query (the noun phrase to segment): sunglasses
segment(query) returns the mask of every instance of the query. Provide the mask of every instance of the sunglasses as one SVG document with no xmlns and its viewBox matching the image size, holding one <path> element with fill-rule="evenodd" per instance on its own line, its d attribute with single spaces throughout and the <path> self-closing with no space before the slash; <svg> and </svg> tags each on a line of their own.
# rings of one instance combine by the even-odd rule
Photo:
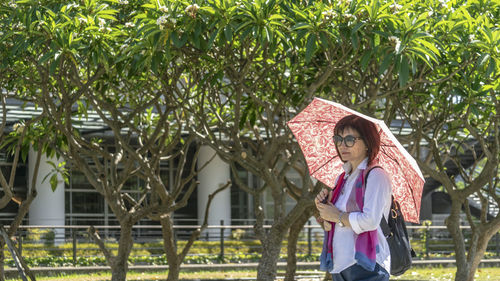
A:
<svg viewBox="0 0 500 281">
<path fill-rule="evenodd" d="M 346 147 L 350 147 L 354 146 L 357 139 L 363 139 L 360 137 L 355 137 L 351 135 L 348 135 L 344 137 L 338 136 L 340 135 L 336 135 L 332 137 L 336 146 L 340 146 L 343 141 Z"/>
</svg>

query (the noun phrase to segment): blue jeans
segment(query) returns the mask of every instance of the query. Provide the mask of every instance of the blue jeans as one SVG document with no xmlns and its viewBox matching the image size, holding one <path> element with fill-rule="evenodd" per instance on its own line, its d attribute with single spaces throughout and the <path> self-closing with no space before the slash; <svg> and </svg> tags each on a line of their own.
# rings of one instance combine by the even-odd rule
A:
<svg viewBox="0 0 500 281">
<path fill-rule="evenodd" d="M 332 274 L 333 281 L 388 281 L 390 276 L 388 272 L 382 267 L 377 263 L 373 271 L 369 271 L 357 264 L 351 266 L 344 270 L 339 273 Z"/>
</svg>

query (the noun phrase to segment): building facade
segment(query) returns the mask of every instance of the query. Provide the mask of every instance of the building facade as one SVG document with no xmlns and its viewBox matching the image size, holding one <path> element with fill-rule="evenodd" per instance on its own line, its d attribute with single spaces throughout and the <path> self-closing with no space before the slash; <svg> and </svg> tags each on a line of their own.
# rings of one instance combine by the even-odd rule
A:
<svg viewBox="0 0 500 281">
<path fill-rule="evenodd" d="M 118 222 L 102 196 L 91 185 L 84 174 L 75 167 L 68 166 L 69 174 L 69 180 L 67 184 L 59 175 L 58 186 L 53 190 L 47 175 L 53 174 L 53 167 L 49 162 L 57 165 L 61 160 L 42 156 L 39 167 L 39 173 L 35 183 L 37 187 L 37 196 L 30 206 L 30 210 L 24 221 L 23 225 L 42 226 L 117 226 Z M 223 185 L 231 182 L 230 187 L 219 193 L 213 199 L 207 221 L 211 225 L 254 225 L 254 197 L 239 188 L 232 179 L 236 176 L 245 181 L 247 185 L 254 188 L 261 185 L 260 180 L 243 169 L 238 169 L 238 175 L 233 175 L 228 164 L 217 156 L 209 162 L 205 168 L 199 171 L 195 180 L 199 182 L 198 186 L 189 199 L 187 206 L 174 212 L 174 223 L 180 225 L 198 225 L 202 223 L 205 216 L 205 208 L 209 195 Z M 8 224 L 17 213 L 18 205 L 16 201 L 24 199 L 32 183 L 32 176 L 34 172 L 36 155 L 31 150 L 25 162 L 20 161 L 17 166 L 15 178 L 14 191 L 15 199 L 0 211 L 0 220 L 2 224 Z M 172 186 L 177 167 L 174 159 L 161 163 L 161 178 Z M 123 191 L 128 193 L 133 197 L 138 198 L 142 183 L 140 178 L 133 178 L 126 182 Z M 9 175 L 12 167 L 12 158 L 4 150 L 0 154 L 0 166 L 4 175 Z M 213 156 L 215 152 L 207 146 L 200 148 L 197 166 L 200 167 Z M 273 210 L 273 200 L 270 194 L 265 194 L 261 203 L 267 218 L 271 218 Z M 158 222 L 143 218 L 138 224 L 143 225 L 158 225 Z M 57 236 L 70 235 L 62 229 L 54 228 Z M 220 236 L 220 230 L 208 230 L 208 236 Z M 288 197 L 286 209 L 290 210 L 294 204 L 292 199 Z M 291 174 L 290 178 L 300 185 L 300 176 Z"/>
</svg>

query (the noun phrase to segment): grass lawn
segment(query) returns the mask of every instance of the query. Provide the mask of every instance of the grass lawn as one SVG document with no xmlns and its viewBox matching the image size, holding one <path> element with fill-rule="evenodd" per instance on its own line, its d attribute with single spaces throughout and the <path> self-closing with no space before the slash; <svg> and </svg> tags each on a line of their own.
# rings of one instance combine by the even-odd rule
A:
<svg viewBox="0 0 500 281">
<path fill-rule="evenodd" d="M 414 268 L 410 270 L 405 274 L 401 276 L 391 278 L 391 280 L 408 281 L 425 281 L 429 280 L 440 281 L 449 281 L 454 280 L 455 268 L 436 268 Z M 211 279 L 215 280 L 234 279 L 243 279 L 250 280 L 256 277 L 256 272 L 247 270 L 245 271 L 226 271 L 207 271 L 189 272 L 181 273 L 180 280 L 190 280 Z M 53 277 L 37 277 L 37 280 L 53 281 L 60 280 L 85 281 L 105 281 L 110 280 L 111 275 L 108 273 L 95 273 L 83 275 L 61 275 Z M 134 281 L 139 280 L 143 281 L 162 280 L 166 280 L 167 276 L 166 272 L 149 272 L 145 273 L 135 272 L 129 272 L 127 275 L 127 280 Z M 486 268 L 480 268 L 476 273 L 475 281 L 491 280 L 500 281 L 500 268 L 495 268 L 490 267 Z M 322 272 L 314 271 L 302 271 L 298 274 L 304 278 L 298 280 L 323 280 L 318 276 L 323 276 Z M 22 279 L 6 279 L 9 281 L 20 280 Z M 283 272 L 279 272 L 279 277 L 283 277 Z"/>
</svg>

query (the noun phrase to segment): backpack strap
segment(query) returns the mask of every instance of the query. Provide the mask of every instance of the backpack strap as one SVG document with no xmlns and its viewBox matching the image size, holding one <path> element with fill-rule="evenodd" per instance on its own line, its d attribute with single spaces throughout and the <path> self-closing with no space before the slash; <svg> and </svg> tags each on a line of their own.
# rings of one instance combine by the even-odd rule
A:
<svg viewBox="0 0 500 281">
<path fill-rule="evenodd" d="M 384 235 L 386 238 L 391 236 L 392 234 L 392 233 L 388 224 L 387 219 L 385 219 L 385 214 L 383 214 L 380 224 L 382 230 Z M 380 166 L 373 166 L 375 167 L 371 167 L 367 172 L 365 176 L 365 185 L 369 174 L 373 169 L 378 168 L 383 168 Z M 394 202 L 394 198 L 395 197 L 391 196 L 391 201 L 392 202 Z M 391 203 L 391 209 L 392 211 L 393 205 L 393 204 Z"/>
<path fill-rule="evenodd" d="M 385 213 L 381 219 L 380 226 L 382 230 L 385 237 L 387 238 L 393 235 L 393 234 L 388 224 L 388 221 L 385 217 Z M 390 215 L 391 215 L 393 208 L 394 201 L 394 197 L 392 195 L 391 198 L 391 207 L 389 216 Z"/>
</svg>

